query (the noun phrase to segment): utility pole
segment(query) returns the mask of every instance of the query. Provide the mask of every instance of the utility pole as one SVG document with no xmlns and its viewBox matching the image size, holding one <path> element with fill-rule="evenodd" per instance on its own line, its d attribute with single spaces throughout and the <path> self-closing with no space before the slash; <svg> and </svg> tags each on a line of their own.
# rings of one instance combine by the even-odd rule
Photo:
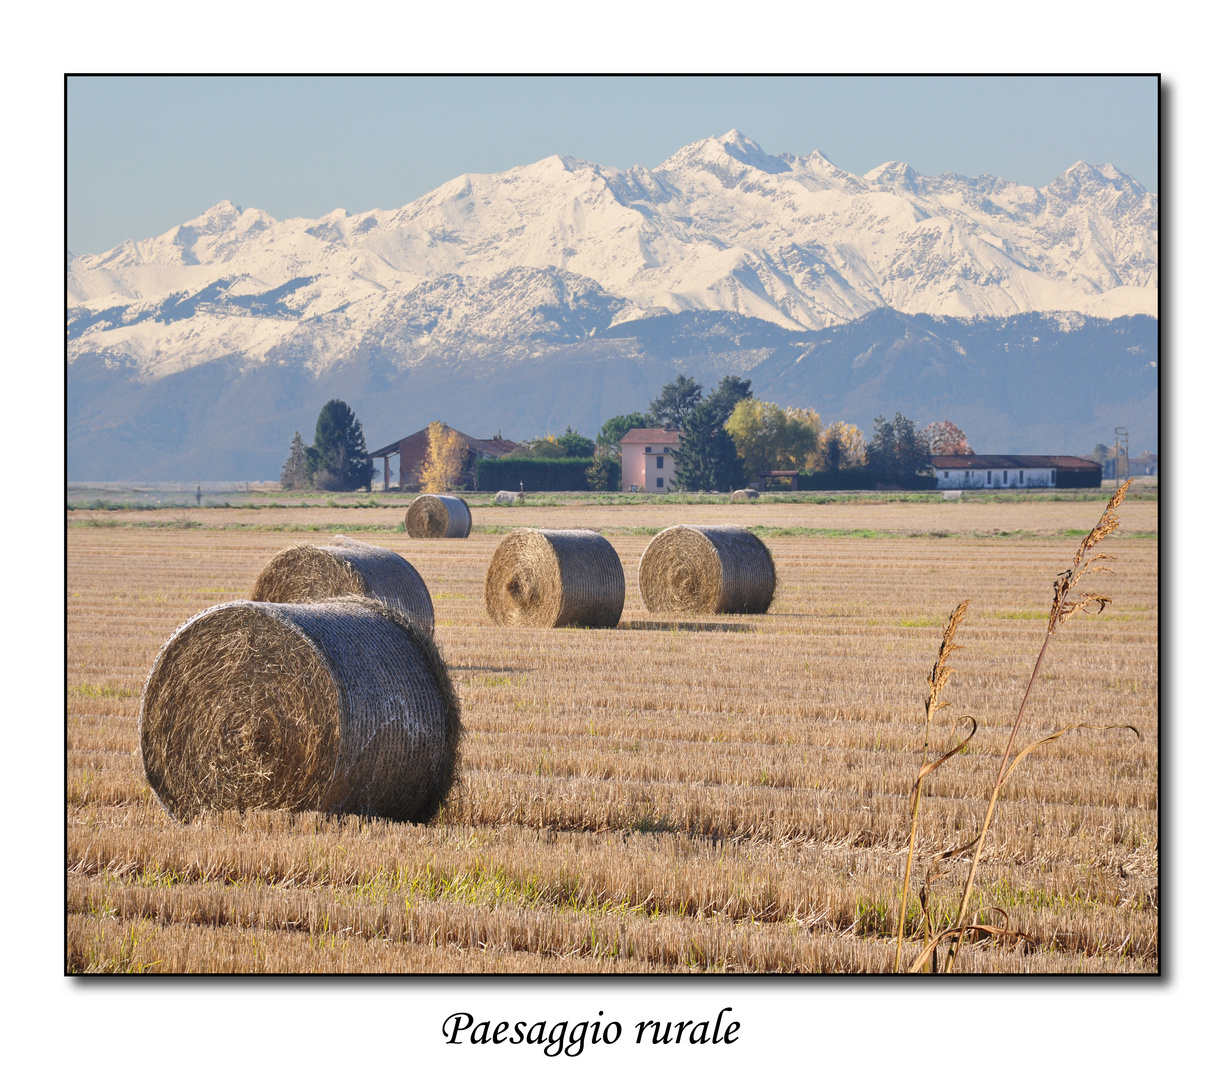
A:
<svg viewBox="0 0 1226 1080">
<path fill-rule="evenodd" d="M 1129 477 L 1129 462 L 1128 429 L 1119 425 L 1115 429 L 1116 443 L 1116 466 L 1115 470 L 1117 485 L 1117 489 L 1121 486 L 1122 482 Z M 1122 454 L 1123 466 L 1121 475 L 1120 458 Z"/>
</svg>

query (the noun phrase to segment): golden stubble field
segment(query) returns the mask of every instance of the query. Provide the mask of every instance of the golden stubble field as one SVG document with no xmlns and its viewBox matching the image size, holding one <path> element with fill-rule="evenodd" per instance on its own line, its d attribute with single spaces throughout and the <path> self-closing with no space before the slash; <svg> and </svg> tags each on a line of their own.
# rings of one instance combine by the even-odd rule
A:
<svg viewBox="0 0 1226 1080">
<path fill-rule="evenodd" d="M 479 531 L 465 541 L 412 541 L 399 531 L 400 506 L 68 513 L 67 960 L 68 971 L 733 972 L 889 972 L 909 829 L 908 796 L 920 763 L 926 685 L 945 617 L 960 600 L 971 599 L 946 697 L 982 725 L 972 746 L 925 782 L 917 874 L 944 848 L 973 837 L 1045 628 L 1052 584 L 1102 510 L 1102 501 L 510 507 L 474 510 L 475 526 L 597 527 L 617 549 L 627 573 L 627 603 L 617 630 L 495 628 L 482 609 L 484 573 L 500 535 Z M 459 790 L 439 821 L 427 827 L 289 813 L 216 814 L 186 826 L 169 819 L 147 787 L 136 747 L 140 692 L 157 649 L 187 617 L 212 604 L 243 597 L 268 557 L 294 541 L 324 542 L 336 528 L 401 552 L 421 572 L 434 597 L 437 639 L 462 700 L 466 733 Z M 1077 731 L 1031 755 L 1009 782 L 978 873 L 975 903 L 985 920 L 1026 932 L 1028 943 L 964 947 L 959 971 L 1155 973 L 1158 961 L 1158 502 L 1153 496 L 1121 506 L 1122 528 L 1099 549 L 1119 559 L 1097 582 L 1115 601 L 1102 615 L 1076 617 L 1055 638 L 1029 705 L 1024 742 L 1076 721 L 1135 725 L 1142 733 Z M 778 566 L 779 588 L 770 614 L 676 621 L 649 615 L 637 593 L 637 563 L 653 532 L 672 524 L 730 522 L 759 526 Z M 966 867 L 933 885 L 937 914 L 956 911 Z M 947 722 L 936 743 L 952 746 Z"/>
</svg>

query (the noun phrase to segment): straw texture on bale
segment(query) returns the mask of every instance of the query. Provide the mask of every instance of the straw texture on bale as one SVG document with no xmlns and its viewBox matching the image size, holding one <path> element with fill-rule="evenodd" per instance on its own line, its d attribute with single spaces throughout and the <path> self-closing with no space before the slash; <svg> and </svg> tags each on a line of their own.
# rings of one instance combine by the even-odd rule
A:
<svg viewBox="0 0 1226 1080">
<path fill-rule="evenodd" d="M 760 493 L 754 489 L 738 489 L 732 493 L 730 501 L 734 503 L 743 503 L 757 500 Z"/>
<path fill-rule="evenodd" d="M 250 594 L 250 600 L 278 603 L 297 603 L 350 595 L 365 596 L 381 601 L 396 610 L 429 634 L 433 634 L 434 612 L 429 590 L 417 570 L 400 555 L 386 548 L 359 542 L 338 533 L 329 545 L 299 544 L 281 551 L 269 561 L 255 581 Z"/>
<path fill-rule="evenodd" d="M 466 538 L 471 530 L 471 511 L 466 501 L 458 496 L 425 494 L 414 499 L 406 512 L 405 519 L 406 532 L 410 537 L 422 539 L 441 538 Z"/>
<path fill-rule="evenodd" d="M 639 588 L 645 605 L 650 612 L 695 614 L 736 613 L 754 614 L 766 612 L 772 602 L 776 584 L 775 566 L 770 551 L 760 539 L 739 525 L 707 526 L 676 525 L 656 535 L 644 550 L 639 569 Z"/>
<path fill-rule="evenodd" d="M 186 821 L 204 810 L 284 809 L 347 813 L 419 822 L 430 820 L 446 798 L 456 773 L 461 726 L 459 704 L 445 665 L 431 637 L 394 610 L 374 600 L 346 597 L 307 605 L 238 601 L 212 607 L 190 619 L 162 646 L 145 685 L 140 712 L 140 745 L 146 776 L 157 797 L 170 813 Z"/>
<path fill-rule="evenodd" d="M 618 624 L 625 601 L 625 579 L 621 563 L 612 545 L 600 534 L 587 530 L 547 530 L 517 529 L 508 534 L 496 549 L 486 574 L 485 599 L 487 612 L 498 625 L 548 627 L 570 626 L 611 627 Z"/>
</svg>

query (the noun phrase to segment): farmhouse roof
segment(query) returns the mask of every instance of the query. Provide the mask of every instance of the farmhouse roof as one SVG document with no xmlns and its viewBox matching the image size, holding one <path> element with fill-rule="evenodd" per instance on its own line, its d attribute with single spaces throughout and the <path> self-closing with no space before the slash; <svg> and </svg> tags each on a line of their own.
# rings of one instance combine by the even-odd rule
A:
<svg viewBox="0 0 1226 1080">
<path fill-rule="evenodd" d="M 1037 469 L 1088 470 L 1101 468 L 1095 461 L 1073 456 L 1057 455 L 973 455 L 934 455 L 931 460 L 934 469 Z"/>
<path fill-rule="evenodd" d="M 626 433 L 619 442 L 628 443 L 677 442 L 682 438 L 679 431 L 660 428 L 631 428 Z"/>
<path fill-rule="evenodd" d="M 480 455 L 497 458 L 502 456 L 517 448 L 518 444 L 513 441 L 500 438 L 479 439 L 452 428 L 448 428 L 460 436 L 469 448 Z M 393 442 L 382 448 L 367 453 L 369 457 L 382 457 L 401 452 L 403 444 L 409 443 L 412 448 L 416 450 L 416 444 L 420 442 L 423 448 L 428 444 L 428 427 Z"/>
</svg>

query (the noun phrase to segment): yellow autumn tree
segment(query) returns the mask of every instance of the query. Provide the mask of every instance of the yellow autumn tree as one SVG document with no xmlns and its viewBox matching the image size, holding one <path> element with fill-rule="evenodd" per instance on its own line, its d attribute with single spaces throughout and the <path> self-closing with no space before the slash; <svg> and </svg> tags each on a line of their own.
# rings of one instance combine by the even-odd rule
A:
<svg viewBox="0 0 1226 1080">
<path fill-rule="evenodd" d="M 773 403 L 746 398 L 739 401 L 724 426 L 751 475 L 761 471 L 801 468 L 810 454 L 816 450 L 816 430 L 820 430 L 820 418 L 814 410 L 785 409 Z"/>
<path fill-rule="evenodd" d="M 446 492 L 458 486 L 467 455 L 467 447 L 462 437 L 439 420 L 428 425 L 428 449 L 419 474 L 419 481 L 422 492 L 433 493 Z"/>
<path fill-rule="evenodd" d="M 864 465 L 866 461 L 866 441 L 862 432 L 855 425 L 841 421 L 837 421 L 827 426 L 821 444 L 823 467 L 828 470 L 834 470 Z"/>
</svg>

